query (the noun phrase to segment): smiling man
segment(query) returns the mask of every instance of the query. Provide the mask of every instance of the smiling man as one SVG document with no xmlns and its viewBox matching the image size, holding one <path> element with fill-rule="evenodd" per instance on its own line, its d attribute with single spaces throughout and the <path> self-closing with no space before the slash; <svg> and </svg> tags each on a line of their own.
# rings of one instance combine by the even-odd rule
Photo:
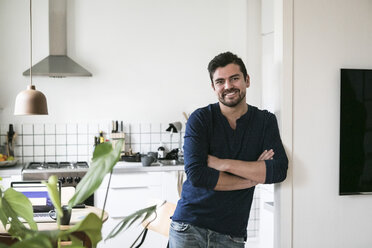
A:
<svg viewBox="0 0 372 248">
<path fill-rule="evenodd" d="M 255 186 L 260 183 L 277 183 L 282 181 L 286 178 L 288 162 L 280 137 L 276 117 L 268 111 L 264 111 L 246 103 L 246 90 L 250 85 L 250 80 L 243 62 L 239 57 L 227 51 L 216 56 L 208 65 L 212 88 L 216 94 L 219 102 L 194 111 L 187 123 L 184 144 L 185 171 L 187 175 L 187 179 L 183 185 L 182 194 L 172 219 L 170 231 L 169 244 L 171 248 L 210 247 L 244 247 L 247 236 L 247 227 Z"/>
</svg>

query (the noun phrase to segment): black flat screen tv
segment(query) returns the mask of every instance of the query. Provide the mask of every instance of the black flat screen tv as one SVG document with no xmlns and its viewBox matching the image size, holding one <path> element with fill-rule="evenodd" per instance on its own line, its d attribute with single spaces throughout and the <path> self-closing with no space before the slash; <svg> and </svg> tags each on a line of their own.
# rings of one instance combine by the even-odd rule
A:
<svg viewBox="0 0 372 248">
<path fill-rule="evenodd" d="M 368 69 L 341 69 L 341 90 L 340 113 L 340 154 L 339 195 L 372 194 L 372 70 Z"/>
</svg>

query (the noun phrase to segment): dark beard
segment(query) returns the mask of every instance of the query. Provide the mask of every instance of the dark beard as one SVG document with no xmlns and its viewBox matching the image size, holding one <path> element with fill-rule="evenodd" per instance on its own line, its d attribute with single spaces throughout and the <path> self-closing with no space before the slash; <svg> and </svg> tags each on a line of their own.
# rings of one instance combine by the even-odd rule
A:
<svg viewBox="0 0 372 248">
<path fill-rule="evenodd" d="M 232 91 L 233 90 L 231 90 L 224 92 L 222 95 L 222 97 L 219 97 L 219 102 L 220 102 L 224 105 L 228 107 L 234 107 L 238 105 L 245 97 L 245 95 L 243 96 L 239 90 L 239 96 L 235 101 L 231 102 L 227 102 L 224 100 L 224 96 Z"/>
</svg>

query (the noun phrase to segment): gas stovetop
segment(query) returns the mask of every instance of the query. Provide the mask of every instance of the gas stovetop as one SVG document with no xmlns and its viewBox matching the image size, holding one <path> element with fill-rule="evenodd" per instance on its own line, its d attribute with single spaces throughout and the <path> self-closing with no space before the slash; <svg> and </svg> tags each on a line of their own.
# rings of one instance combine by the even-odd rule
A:
<svg viewBox="0 0 372 248">
<path fill-rule="evenodd" d="M 61 182 L 63 186 L 76 186 L 80 181 L 83 176 L 88 172 L 89 166 L 87 162 L 78 161 L 80 162 L 31 162 L 26 165 L 22 171 L 22 176 L 23 180 L 47 180 L 52 175 L 56 175 Z"/>
<path fill-rule="evenodd" d="M 67 170 L 86 169 L 86 171 L 89 167 L 87 162 L 84 162 L 81 161 L 77 162 L 32 162 L 28 163 L 24 169 L 25 170 L 55 170 L 53 169 L 62 170 Z"/>
</svg>

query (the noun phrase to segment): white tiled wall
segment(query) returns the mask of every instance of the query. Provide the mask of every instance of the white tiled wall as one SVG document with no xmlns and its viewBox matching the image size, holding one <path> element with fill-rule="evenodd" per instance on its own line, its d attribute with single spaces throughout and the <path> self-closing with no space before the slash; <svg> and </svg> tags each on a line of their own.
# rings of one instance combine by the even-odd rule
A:
<svg viewBox="0 0 372 248">
<path fill-rule="evenodd" d="M 90 161 L 94 147 L 94 137 L 99 136 L 99 132 L 103 131 L 105 139 L 110 140 L 111 127 L 111 123 L 58 123 L 54 124 L 48 123 L 46 124 L 24 124 L 14 125 L 14 129 L 16 133 L 15 144 L 15 157 L 19 158 L 22 163 L 32 162 L 75 161 Z M 150 151 L 156 151 L 160 144 L 164 146 L 169 150 L 176 148 L 182 147 L 184 132 L 171 134 L 165 131 L 169 124 L 139 123 L 128 123 L 124 125 L 123 130 L 125 134 L 125 145 L 127 152 L 131 148 L 133 152 L 146 153 Z M 4 146 L 9 128 L 9 124 L 0 124 L 0 145 Z"/>
</svg>

